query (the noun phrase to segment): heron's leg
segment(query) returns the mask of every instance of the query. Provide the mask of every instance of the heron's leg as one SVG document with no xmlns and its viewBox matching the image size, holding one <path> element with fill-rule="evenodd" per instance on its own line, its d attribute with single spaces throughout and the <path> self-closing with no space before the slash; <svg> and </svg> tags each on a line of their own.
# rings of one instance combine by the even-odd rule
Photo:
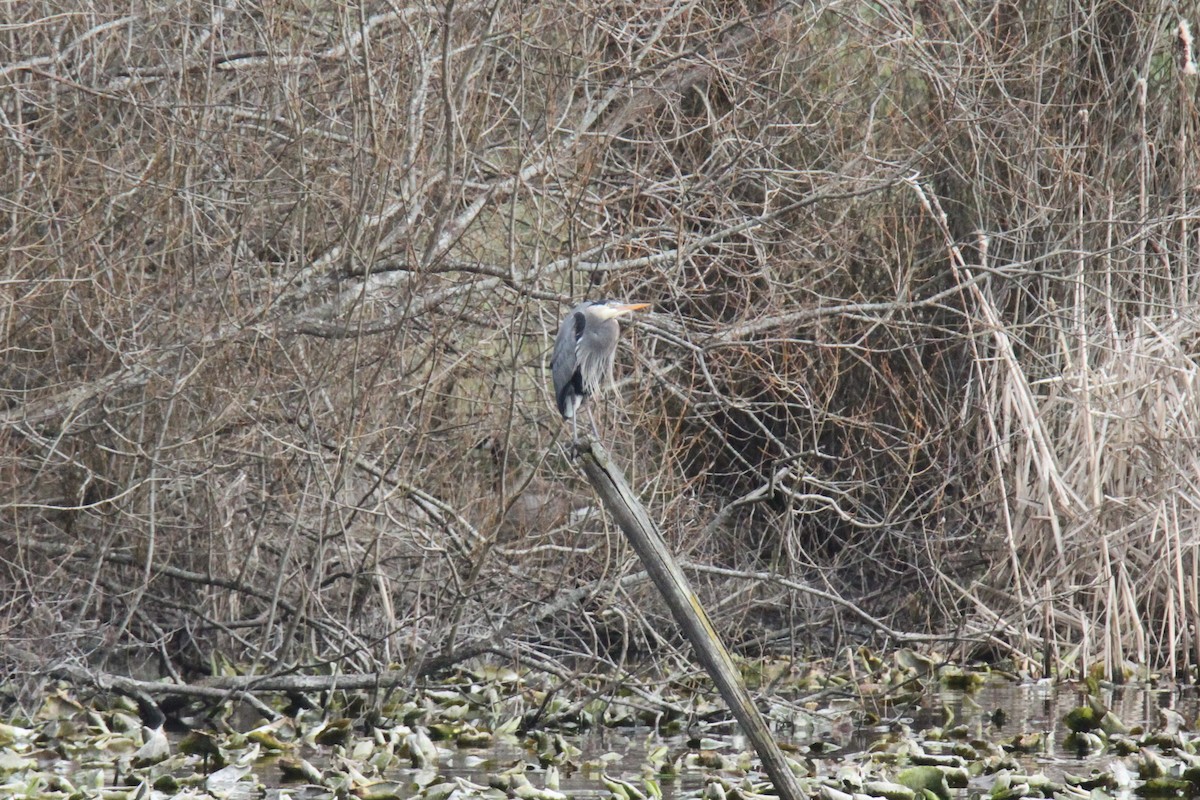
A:
<svg viewBox="0 0 1200 800">
<path fill-rule="evenodd" d="M 599 443 L 600 437 L 593 414 L 592 415 L 590 404 L 587 411 L 593 434 L 596 439 Z"/>
</svg>

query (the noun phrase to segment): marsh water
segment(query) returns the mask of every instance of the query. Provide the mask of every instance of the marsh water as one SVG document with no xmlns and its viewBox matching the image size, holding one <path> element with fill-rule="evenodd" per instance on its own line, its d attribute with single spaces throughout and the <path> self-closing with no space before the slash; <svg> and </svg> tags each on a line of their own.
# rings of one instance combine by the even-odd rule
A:
<svg viewBox="0 0 1200 800">
<path fill-rule="evenodd" d="M 1012 749 L 1012 756 L 1031 774 L 1040 774 L 1057 781 L 1065 775 L 1084 775 L 1113 768 L 1122 757 L 1106 748 L 1083 753 L 1065 745 L 1070 731 L 1063 720 L 1071 710 L 1087 702 L 1084 688 L 1047 682 L 1023 683 L 993 679 L 975 691 L 933 690 L 920 695 L 908 707 L 894 708 L 865 724 L 862 703 L 848 698 L 846 704 L 823 704 L 797 717 L 797 724 L 776 729 L 792 757 L 802 760 L 819 776 L 836 776 L 897 737 L 908 735 L 922 737 L 935 729 L 952 730 L 958 739 L 1002 745 L 1020 741 L 1027 747 Z M 672 753 L 694 749 L 698 740 L 731 756 L 751 749 L 733 725 L 711 725 L 682 734 L 661 735 L 649 726 L 595 730 L 565 739 L 581 751 L 573 767 L 560 767 L 559 790 L 570 797 L 611 797 L 600 779 L 600 773 L 638 783 L 646 771 L 648 753 L 664 746 Z M 1196 686 L 1161 688 L 1138 685 L 1102 689 L 1098 697 L 1134 734 L 1170 728 L 1170 711 L 1183 718 L 1186 730 L 1195 730 L 1200 721 L 1200 701 Z M 530 781 L 541 787 L 545 777 L 535 754 L 518 738 L 483 748 L 440 748 L 439 780 L 459 778 L 486 786 L 493 775 L 523 763 L 528 765 Z M 659 779 L 665 800 L 701 791 L 708 771 L 681 769 L 676 777 Z M 954 792 L 957 798 L 988 790 L 995 777 L 984 775 Z M 293 786 L 286 793 L 294 798 L 306 796 L 306 790 Z M 259 777 L 269 785 L 276 777 L 269 768 Z M 403 782 L 405 774 L 391 776 Z M 314 753 L 313 763 L 323 767 Z"/>
<path fill-rule="evenodd" d="M 945 689 L 924 696 L 910 723 L 913 728 L 927 729 L 934 726 L 967 725 L 971 736 L 995 742 L 1005 742 L 1024 734 L 1044 734 L 1044 747 L 1027 752 L 1013 751 L 1018 760 L 1032 772 L 1039 772 L 1057 780 L 1063 773 L 1086 774 L 1091 768 L 1100 768 L 1118 758 L 1115 754 L 1102 750 L 1083 753 L 1066 746 L 1070 730 L 1063 720 L 1071 710 L 1086 703 L 1087 691 L 1084 687 L 1049 682 L 1021 683 L 993 679 L 973 693 Z M 1195 686 L 1152 687 L 1142 684 L 1101 689 L 1098 697 L 1130 730 L 1147 732 L 1170 727 L 1164 720 L 1164 711 L 1181 715 L 1190 730 L 1195 730 L 1200 716 L 1200 694 Z M 870 731 L 859 731 L 851 740 L 852 744 L 869 745 L 872 740 Z"/>
<path fill-rule="evenodd" d="M 0 795 L 142 797 L 151 785 L 155 799 L 183 793 L 201 797 L 371 798 L 567 800 L 573 798 L 640 800 L 659 793 L 664 799 L 757 800 L 762 778 L 755 770 L 750 746 L 731 722 L 673 721 L 670 734 L 648 725 L 594 728 L 578 736 L 543 729 L 526 736 L 516 732 L 520 714 L 475 727 L 469 721 L 481 706 L 452 700 L 465 696 L 461 690 L 426 690 L 424 699 L 406 700 L 402 718 L 426 721 L 367 730 L 349 718 L 331 719 L 318 708 L 264 726 L 257 716 L 242 726 L 230 717 L 221 734 L 146 732 L 128 709 L 95 710 L 59 688 L 25 727 L 0 724 Z M 968 691 L 948 689 L 945 676 L 881 691 L 878 685 L 844 683 L 844 695 L 763 698 L 778 740 L 803 771 L 798 777 L 808 793 L 823 800 L 851 800 L 866 797 L 961 799 L 981 795 L 1001 800 L 1032 796 L 1077 800 L 1147 796 L 1184 798 L 1200 790 L 1200 700 L 1196 686 L 1132 685 L 1086 690 L 1081 685 L 1020 682 L 992 677 Z M 1066 721 L 1088 706 L 1111 712 L 1096 723 L 1108 733 L 1073 733 Z M 919 789 L 908 785 L 931 774 L 941 786 Z M 145 758 L 155 735 L 161 741 L 157 758 Z M 706 719 L 720 718 L 719 708 L 704 702 Z M 635 719 L 599 711 L 599 719 Z M 440 708 L 443 722 L 430 721 L 430 713 Z M 436 744 L 430 738 L 456 731 Z M 208 754 L 225 765 L 212 767 Z M 447 704 L 433 705 L 435 693 Z"/>
</svg>

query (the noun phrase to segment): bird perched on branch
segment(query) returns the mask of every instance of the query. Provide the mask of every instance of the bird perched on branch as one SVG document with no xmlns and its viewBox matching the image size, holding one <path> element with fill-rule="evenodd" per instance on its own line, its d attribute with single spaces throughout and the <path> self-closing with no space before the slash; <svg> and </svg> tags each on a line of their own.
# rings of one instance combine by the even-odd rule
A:
<svg viewBox="0 0 1200 800">
<path fill-rule="evenodd" d="M 576 413 L 586 399 L 612 380 L 612 373 L 619 332 L 617 317 L 649 307 L 646 303 L 626 304 L 611 301 L 587 301 L 575 306 L 561 323 L 555 342 L 551 364 L 556 403 L 564 420 L 571 420 L 573 437 L 578 440 Z"/>
</svg>

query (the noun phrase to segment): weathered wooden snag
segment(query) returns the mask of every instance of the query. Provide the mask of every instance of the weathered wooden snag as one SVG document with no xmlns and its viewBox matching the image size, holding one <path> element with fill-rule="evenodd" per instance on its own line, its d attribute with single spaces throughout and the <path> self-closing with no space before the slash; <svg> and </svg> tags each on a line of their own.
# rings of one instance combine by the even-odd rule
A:
<svg viewBox="0 0 1200 800">
<path fill-rule="evenodd" d="M 622 473 L 610 460 L 607 453 L 597 441 L 585 437 L 577 443 L 584 472 L 605 506 L 632 545 L 695 651 L 698 660 L 711 677 L 745 733 L 751 741 L 781 800 L 802 800 L 804 793 L 777 743 L 772 736 L 706 613 L 667 547 L 661 534 L 629 487 Z"/>
</svg>

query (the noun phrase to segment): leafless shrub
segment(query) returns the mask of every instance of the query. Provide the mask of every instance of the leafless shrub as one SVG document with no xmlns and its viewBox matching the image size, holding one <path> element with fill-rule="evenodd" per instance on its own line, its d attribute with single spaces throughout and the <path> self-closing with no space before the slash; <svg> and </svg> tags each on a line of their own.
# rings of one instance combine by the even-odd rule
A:
<svg viewBox="0 0 1200 800">
<path fill-rule="evenodd" d="M 1199 660 L 1195 449 L 1196 89 L 1189 25 L 1160 2 L 1141 8 L 1100 0 L 1087 4 L 722 4 L 164 5 L 12 6 L 0 31 L 0 212 L 2 600 L 4 658 L 15 665 L 86 656 L 113 669 L 207 670 L 216 651 L 266 670 L 340 663 L 364 671 L 397 661 L 417 673 L 492 651 L 548 666 L 586 656 L 617 665 L 674 641 L 633 559 L 601 519 L 568 459 L 546 387 L 545 354 L 564 304 L 584 296 L 624 295 L 656 306 L 625 337 L 620 398 L 595 409 L 601 427 L 740 648 L 811 654 L 849 644 L 931 640 L 954 655 L 1011 657 L 1032 669 L 1144 663 L 1181 671 Z"/>
</svg>

